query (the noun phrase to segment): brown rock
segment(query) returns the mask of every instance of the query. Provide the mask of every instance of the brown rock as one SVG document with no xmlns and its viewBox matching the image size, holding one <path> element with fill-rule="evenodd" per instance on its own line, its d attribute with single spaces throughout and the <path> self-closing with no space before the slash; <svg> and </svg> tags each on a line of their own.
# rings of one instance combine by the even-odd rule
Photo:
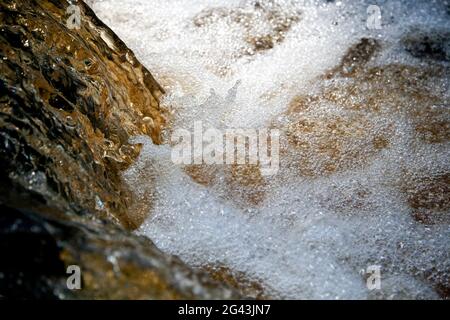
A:
<svg viewBox="0 0 450 320">
<path fill-rule="evenodd" d="M 413 211 L 413 216 L 416 220 L 426 224 L 438 224 L 442 223 L 446 224 L 450 224 L 450 173 L 443 173 L 439 175 L 427 175 L 409 172 L 402 176 L 404 177 L 401 189 L 406 196 L 409 205 Z"/>
<path fill-rule="evenodd" d="M 243 297 L 261 300 L 270 299 L 270 297 L 266 294 L 265 289 L 261 281 L 248 277 L 245 273 L 233 271 L 229 268 L 224 266 L 214 266 L 208 265 L 208 266 L 201 268 L 210 274 L 212 278 L 222 283 L 225 283 L 231 287 L 239 291 Z"/>
<path fill-rule="evenodd" d="M 236 54 L 236 57 L 249 56 L 272 49 L 277 45 L 283 42 L 287 34 L 290 30 L 300 19 L 300 13 L 284 9 L 272 1 L 249 1 L 238 7 L 232 8 L 217 7 L 208 9 L 199 13 L 194 17 L 193 22 L 196 27 L 205 28 L 219 21 L 224 21 L 231 26 L 237 26 L 243 29 L 242 39 L 247 43 L 246 47 Z M 260 32 L 261 27 L 269 31 L 262 34 Z"/>
<path fill-rule="evenodd" d="M 120 172 L 128 166 L 138 154 L 139 147 L 128 144 L 128 138 L 133 135 L 144 134 L 150 135 L 155 143 L 160 142 L 160 133 L 165 121 L 164 112 L 159 108 L 158 97 L 164 92 L 150 74 L 136 59 L 134 55 L 115 34 L 98 19 L 88 6 L 80 1 L 75 3 L 81 11 L 81 23 L 79 29 L 70 29 L 66 22 L 69 18 L 65 11 L 69 4 L 56 1 L 17 1 L 1 1 L 0 26 L 0 68 L 1 72 L 0 91 L 2 95 L 0 102 L 0 149 L 2 153 L 2 169 L 1 179 L 7 193 L 18 185 L 29 188 L 46 190 L 45 198 L 56 206 L 93 212 L 99 216 L 111 218 L 129 228 L 135 228 L 138 222 L 128 218 L 127 208 L 131 201 L 131 195 L 122 182 Z"/>
<path fill-rule="evenodd" d="M 150 74 L 136 59 L 133 53 L 95 15 L 82 1 L 72 1 L 81 11 L 81 24 L 79 29 L 68 29 L 66 10 L 70 2 L 52 0 L 0 0 L 0 167 L 0 249 L 2 256 L 0 267 L 0 298 L 31 299 L 78 298 L 103 299 L 217 299 L 240 298 L 236 292 L 212 280 L 205 272 L 193 271 L 177 258 L 163 253 L 147 238 L 133 234 L 128 229 L 136 228 L 143 221 L 151 203 L 151 196 L 132 200 L 131 193 L 121 180 L 122 171 L 131 164 L 139 152 L 140 147 L 129 144 L 127 139 L 134 135 L 149 135 L 155 143 L 160 143 L 160 132 L 165 122 L 165 112 L 159 108 L 158 98 L 164 92 Z M 69 290 L 66 284 L 68 276 L 66 270 L 69 265 L 77 265 L 81 270 L 82 290 Z M 143 170 L 143 176 L 147 182 L 153 173 Z M 150 194 L 154 187 L 150 182 L 144 190 Z"/>
</svg>

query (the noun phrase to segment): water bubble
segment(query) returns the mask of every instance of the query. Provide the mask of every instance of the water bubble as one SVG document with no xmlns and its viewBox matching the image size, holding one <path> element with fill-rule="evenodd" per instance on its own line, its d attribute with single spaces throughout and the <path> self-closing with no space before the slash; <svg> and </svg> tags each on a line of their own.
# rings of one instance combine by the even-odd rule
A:
<svg viewBox="0 0 450 320">
<path fill-rule="evenodd" d="M 450 26 L 444 12 L 431 10 L 437 3 L 405 1 L 400 3 L 384 2 L 381 11 L 392 16 L 391 21 L 383 21 L 383 31 L 367 29 L 367 2 L 337 2 L 322 6 L 323 2 L 259 1 L 261 8 L 252 1 L 178 1 L 176 5 L 159 1 L 105 0 L 93 3 L 93 9 L 136 52 L 136 56 L 162 81 L 171 80 L 162 103 L 173 111 L 173 122 L 164 134 L 167 142 L 172 128 L 192 128 L 194 121 L 200 120 L 218 127 L 255 128 L 271 126 L 291 127 L 297 147 L 288 142 L 279 173 L 266 181 L 263 201 L 250 206 L 237 201 L 250 190 L 243 185 L 229 183 L 231 168 L 224 166 L 194 171 L 206 177 L 213 172 L 215 182 L 208 186 L 196 182 L 186 169 L 172 164 L 169 144 L 155 146 L 145 137 L 133 138 L 134 143 L 143 143 L 143 148 L 137 161 L 125 174 L 125 179 L 137 193 L 151 185 L 152 212 L 138 232 L 151 238 L 162 250 L 177 255 L 192 266 L 223 265 L 259 281 L 270 296 L 285 298 L 436 298 L 432 283 L 445 283 L 450 269 L 449 223 L 423 225 L 414 218 L 411 202 L 424 208 L 444 190 L 445 173 L 449 171 L 449 153 L 447 144 L 423 142 L 439 137 L 434 128 L 426 125 L 432 117 L 439 124 L 446 109 L 433 107 L 413 121 L 396 109 L 401 104 L 409 111 L 417 105 L 409 100 L 421 87 L 403 93 L 396 77 L 402 76 L 409 85 L 420 82 L 427 74 L 417 75 L 423 65 L 396 46 L 413 23 L 429 30 L 437 26 Z M 362 76 L 375 79 L 373 83 L 352 78 L 356 56 L 342 71 L 347 77 L 325 79 L 327 73 L 338 65 L 348 49 L 363 39 L 376 37 L 381 42 L 381 51 L 366 63 L 368 67 L 379 67 Z M 381 287 L 387 286 L 379 292 L 368 291 L 361 269 L 366 270 L 369 265 L 381 265 Z M 441 97 L 448 89 L 448 77 L 428 85 L 432 97 Z M 381 93 L 368 103 L 372 109 L 380 109 L 381 113 L 359 109 L 378 84 Z M 291 105 L 295 95 L 306 98 Z M 414 130 L 422 125 L 423 139 Z M 137 21 L 151 21 L 145 29 Z M 431 189 L 435 195 L 430 197 L 426 191 Z M 157 40 L 163 26 L 164 36 Z M 269 18 L 263 20 L 262 9 Z M 445 208 L 440 216 L 449 215 Z M 295 108 L 295 117 L 288 111 Z"/>
</svg>

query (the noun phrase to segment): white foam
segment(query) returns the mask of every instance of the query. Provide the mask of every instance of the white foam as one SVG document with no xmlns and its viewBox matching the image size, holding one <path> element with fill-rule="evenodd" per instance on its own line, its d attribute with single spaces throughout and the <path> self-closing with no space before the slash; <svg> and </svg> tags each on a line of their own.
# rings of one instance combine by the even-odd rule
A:
<svg viewBox="0 0 450 320">
<path fill-rule="evenodd" d="M 368 291 L 360 270 L 372 264 L 382 266 L 382 298 L 435 298 L 436 294 L 424 280 L 414 276 L 425 270 L 435 269 L 447 275 L 450 268 L 449 225 L 426 226 L 413 220 L 403 195 L 388 182 L 401 178 L 401 167 L 425 169 L 430 172 L 449 171 L 449 148 L 424 145 L 412 150 L 410 125 L 402 119 L 395 119 L 396 127 L 390 147 L 382 151 L 367 166 L 316 179 L 302 179 L 285 167 L 270 182 L 266 200 L 257 207 L 242 208 L 235 203 L 223 182 L 210 189 L 196 183 L 170 160 L 169 145 L 156 146 L 143 137 L 144 147 L 136 165 L 128 170 L 125 177 L 135 190 L 149 181 L 137 178 L 139 170 L 146 169 L 153 174 L 156 192 L 150 216 L 138 231 L 153 240 L 162 250 L 177 255 L 193 266 L 212 264 L 224 265 L 262 282 L 268 294 L 280 298 L 361 299 L 373 297 L 375 293 Z M 191 21 L 202 10 L 215 7 L 235 8 L 240 6 L 251 12 L 252 8 L 242 1 L 208 0 L 197 1 L 97 0 L 92 5 L 94 10 L 134 51 L 139 59 L 161 83 L 166 83 L 167 94 L 161 104 L 175 112 L 174 127 L 191 128 L 193 120 L 203 120 L 215 126 L 246 127 L 258 128 L 269 124 L 282 113 L 294 95 L 315 91 L 312 80 L 337 64 L 348 47 L 364 36 L 382 39 L 386 46 L 377 63 L 400 61 L 418 63 L 397 50 L 394 43 L 412 25 L 422 25 L 426 28 L 450 26 L 444 12 L 436 11 L 437 3 L 407 1 L 383 3 L 384 28 L 380 30 L 367 30 L 365 22 L 368 3 L 341 1 L 334 3 L 313 1 L 275 1 L 289 14 L 299 13 L 300 20 L 286 33 L 284 41 L 269 50 L 250 56 L 236 57 L 236 53 L 243 45 L 242 28 L 225 20 L 198 29 Z M 240 80 L 236 98 L 232 104 L 222 98 Z M 355 199 L 355 192 L 362 188 L 368 191 L 368 196 L 361 200 Z M 217 65 L 229 71 L 228 76 L 218 77 Z M 374 131 L 384 127 L 382 119 L 374 119 Z M 332 106 L 322 106 L 324 115 L 336 113 Z M 347 201 L 362 201 L 358 206 L 349 206 Z"/>
</svg>

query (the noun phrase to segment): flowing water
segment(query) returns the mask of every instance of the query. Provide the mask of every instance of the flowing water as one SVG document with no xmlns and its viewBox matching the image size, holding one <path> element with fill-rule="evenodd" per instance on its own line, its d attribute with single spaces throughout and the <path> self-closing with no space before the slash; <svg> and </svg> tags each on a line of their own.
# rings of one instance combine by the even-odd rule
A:
<svg viewBox="0 0 450 320">
<path fill-rule="evenodd" d="M 134 140 L 144 144 L 140 157 L 124 176 L 139 201 L 147 203 L 148 217 L 137 232 L 150 237 L 161 250 L 179 256 L 190 265 L 203 268 L 225 268 L 260 286 L 266 297 L 335 299 L 344 298 L 434 298 L 448 294 L 450 272 L 449 161 L 449 109 L 450 9 L 446 1 L 378 1 L 378 7 L 369 7 L 371 3 L 362 1 L 252 1 L 201 0 L 197 1 L 97 0 L 90 4 L 99 17 L 118 34 L 167 91 L 161 105 L 171 114 L 163 145 L 153 145 L 149 139 L 139 137 Z M 177 127 L 192 130 L 195 121 L 202 121 L 204 128 L 276 128 L 280 130 L 280 169 L 276 175 L 262 176 L 257 166 L 204 165 L 178 166 L 171 159 L 170 135 Z M 381 289 L 367 287 L 368 269 L 380 266 Z M 377 8 L 382 11 L 378 26 Z"/>
</svg>

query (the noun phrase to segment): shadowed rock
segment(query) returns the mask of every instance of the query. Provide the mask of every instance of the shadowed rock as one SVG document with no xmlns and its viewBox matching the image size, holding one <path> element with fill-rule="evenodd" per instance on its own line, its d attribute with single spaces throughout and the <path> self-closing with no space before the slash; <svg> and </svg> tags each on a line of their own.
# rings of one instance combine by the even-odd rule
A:
<svg viewBox="0 0 450 320">
<path fill-rule="evenodd" d="M 419 29 L 414 29 L 406 35 L 402 40 L 402 44 L 405 50 L 414 57 L 421 59 L 427 59 L 439 61 L 450 61 L 450 32 L 441 30 L 424 31 Z"/>
<path fill-rule="evenodd" d="M 129 137 L 136 135 L 149 135 L 155 144 L 160 142 L 160 132 L 165 122 L 165 112 L 159 108 L 158 98 L 164 91 L 121 40 L 81 1 L 55 1 L 0 0 L 0 164 L 2 168 L 0 175 L 0 244 L 2 251 L 0 266 L 0 297 L 11 298 L 223 298 L 239 297 L 230 290 L 209 279 L 206 274 L 192 271 L 178 259 L 161 253 L 150 240 L 132 234 L 125 230 L 135 228 L 143 221 L 142 212 L 149 212 L 148 207 L 136 212 L 129 210 L 133 203 L 131 194 L 122 181 L 121 172 L 130 165 L 139 153 L 140 147 L 128 144 Z M 80 266 L 82 274 L 82 290 L 71 291 L 66 288 L 66 267 L 74 264 Z M 81 13 L 79 28 L 69 28 L 67 8 L 71 2 Z"/>
<path fill-rule="evenodd" d="M 128 234 L 122 229 L 109 223 L 94 223 L 86 221 L 69 221 L 48 219 L 29 211 L 23 211 L 1 206 L 2 214 L 0 218 L 0 247 L 4 258 L 0 266 L 0 297 L 10 298 L 47 299 L 51 298 L 64 299 L 82 298 L 87 299 L 225 299 L 238 297 L 234 292 L 219 285 L 213 281 L 203 272 L 193 271 L 182 263 L 178 258 L 166 255 L 157 249 L 149 239 Z M 69 290 L 66 285 L 67 277 L 66 268 L 70 265 L 80 266 L 82 281 L 80 290 Z"/>
</svg>

